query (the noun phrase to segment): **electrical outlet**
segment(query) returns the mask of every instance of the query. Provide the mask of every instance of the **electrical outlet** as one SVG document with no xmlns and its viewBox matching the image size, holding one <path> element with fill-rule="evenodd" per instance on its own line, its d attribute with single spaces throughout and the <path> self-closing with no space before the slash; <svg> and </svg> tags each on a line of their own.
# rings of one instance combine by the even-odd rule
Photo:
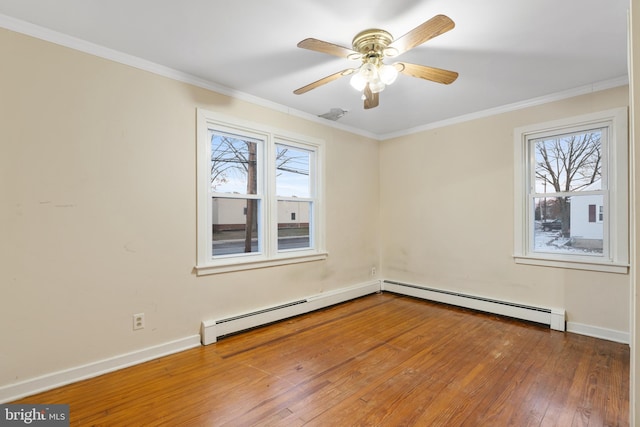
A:
<svg viewBox="0 0 640 427">
<path fill-rule="evenodd" d="M 374 277 L 376 276 L 377 270 L 376 272 L 376 267 L 372 267 L 371 270 L 371 276 Z"/>
<path fill-rule="evenodd" d="M 133 330 L 135 330 L 144 329 L 145 325 L 145 317 L 144 313 L 133 314 Z"/>
</svg>

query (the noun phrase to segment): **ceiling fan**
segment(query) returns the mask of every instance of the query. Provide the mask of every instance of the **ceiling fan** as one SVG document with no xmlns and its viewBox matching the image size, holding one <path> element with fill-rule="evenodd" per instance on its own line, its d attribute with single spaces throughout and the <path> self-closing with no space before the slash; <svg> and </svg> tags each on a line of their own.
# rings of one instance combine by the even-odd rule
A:
<svg viewBox="0 0 640 427">
<path fill-rule="evenodd" d="M 454 28 L 455 24 L 450 18 L 444 15 L 436 15 L 401 37 L 394 40 L 391 34 L 381 29 L 367 29 L 357 34 L 352 41 L 352 49 L 313 38 L 307 38 L 298 43 L 298 47 L 353 60 L 361 60 L 362 64 L 357 68 L 348 68 L 328 76 L 295 90 L 294 94 L 302 94 L 345 76 L 352 75 L 350 82 L 353 87 L 363 93 L 362 97 L 365 109 L 373 108 L 379 105 L 379 93 L 388 85 L 394 82 L 399 73 L 444 84 L 451 84 L 458 76 L 457 72 L 431 67 L 403 62 L 398 62 L 391 64 L 384 64 L 383 59 L 388 58 L 393 58 L 421 44 Z"/>
</svg>

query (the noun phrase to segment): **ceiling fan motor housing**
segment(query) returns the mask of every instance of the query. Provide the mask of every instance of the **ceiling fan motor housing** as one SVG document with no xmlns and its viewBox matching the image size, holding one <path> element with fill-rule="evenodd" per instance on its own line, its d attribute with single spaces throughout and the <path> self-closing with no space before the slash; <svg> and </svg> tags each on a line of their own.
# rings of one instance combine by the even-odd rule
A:
<svg viewBox="0 0 640 427">
<path fill-rule="evenodd" d="M 352 42 L 353 49 L 363 55 L 363 58 L 374 58 L 379 59 L 383 57 L 386 49 L 393 41 L 393 37 L 389 32 L 379 29 L 368 29 L 363 31 L 362 31 L 355 36 Z"/>
</svg>

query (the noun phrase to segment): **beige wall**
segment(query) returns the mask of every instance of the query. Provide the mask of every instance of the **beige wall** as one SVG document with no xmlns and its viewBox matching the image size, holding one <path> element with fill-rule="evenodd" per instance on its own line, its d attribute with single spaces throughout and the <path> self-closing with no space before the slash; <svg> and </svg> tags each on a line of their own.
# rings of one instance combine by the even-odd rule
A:
<svg viewBox="0 0 640 427">
<path fill-rule="evenodd" d="M 378 189 L 377 142 L 132 68 L 0 29 L 0 55 L 3 59 L 0 86 L 0 166 L 2 195 L 0 253 L 0 341 L 0 386 L 198 334 L 201 322 L 370 281 L 370 268 L 378 263 Z M 326 180 L 327 238 L 328 260 L 235 273 L 196 277 L 193 270 L 196 258 L 196 154 L 195 127 L 197 106 L 327 141 L 326 158 L 332 169 Z M 146 329 L 132 332 L 132 314 L 146 313 Z"/>
<path fill-rule="evenodd" d="M 628 90 L 627 86 L 435 129 L 383 142 L 380 149 L 381 215 L 382 230 L 381 245 L 382 274 L 385 278 L 531 305 L 566 309 L 568 322 L 627 333 L 629 329 L 629 275 L 611 274 L 515 264 L 512 256 L 514 248 L 514 128 L 527 125 L 628 105 Z"/>
</svg>

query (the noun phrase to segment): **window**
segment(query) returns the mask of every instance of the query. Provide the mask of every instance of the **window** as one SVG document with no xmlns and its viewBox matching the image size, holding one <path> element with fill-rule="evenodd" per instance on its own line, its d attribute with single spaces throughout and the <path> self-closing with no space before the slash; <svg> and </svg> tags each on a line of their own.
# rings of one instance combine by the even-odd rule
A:
<svg viewBox="0 0 640 427">
<path fill-rule="evenodd" d="M 587 220 L 591 223 L 595 223 L 596 221 L 596 205 L 589 205 L 589 220 Z"/>
<path fill-rule="evenodd" d="M 537 125 L 515 129 L 515 259 L 517 263 L 626 273 L 628 265 L 627 134 L 627 111 L 623 108 Z"/>
<path fill-rule="evenodd" d="M 604 206 L 600 205 L 600 206 L 593 204 L 594 205 L 589 205 L 588 210 L 589 220 L 587 220 L 591 223 L 602 223 L 604 218 Z M 596 214 L 596 208 L 598 213 Z"/>
<path fill-rule="evenodd" d="M 323 247 L 324 235 L 322 200 L 322 171 L 323 142 L 311 138 L 287 133 L 261 125 L 244 122 L 198 109 L 197 174 L 198 208 L 198 241 L 196 270 L 199 275 L 317 260 L 327 258 Z"/>
</svg>

